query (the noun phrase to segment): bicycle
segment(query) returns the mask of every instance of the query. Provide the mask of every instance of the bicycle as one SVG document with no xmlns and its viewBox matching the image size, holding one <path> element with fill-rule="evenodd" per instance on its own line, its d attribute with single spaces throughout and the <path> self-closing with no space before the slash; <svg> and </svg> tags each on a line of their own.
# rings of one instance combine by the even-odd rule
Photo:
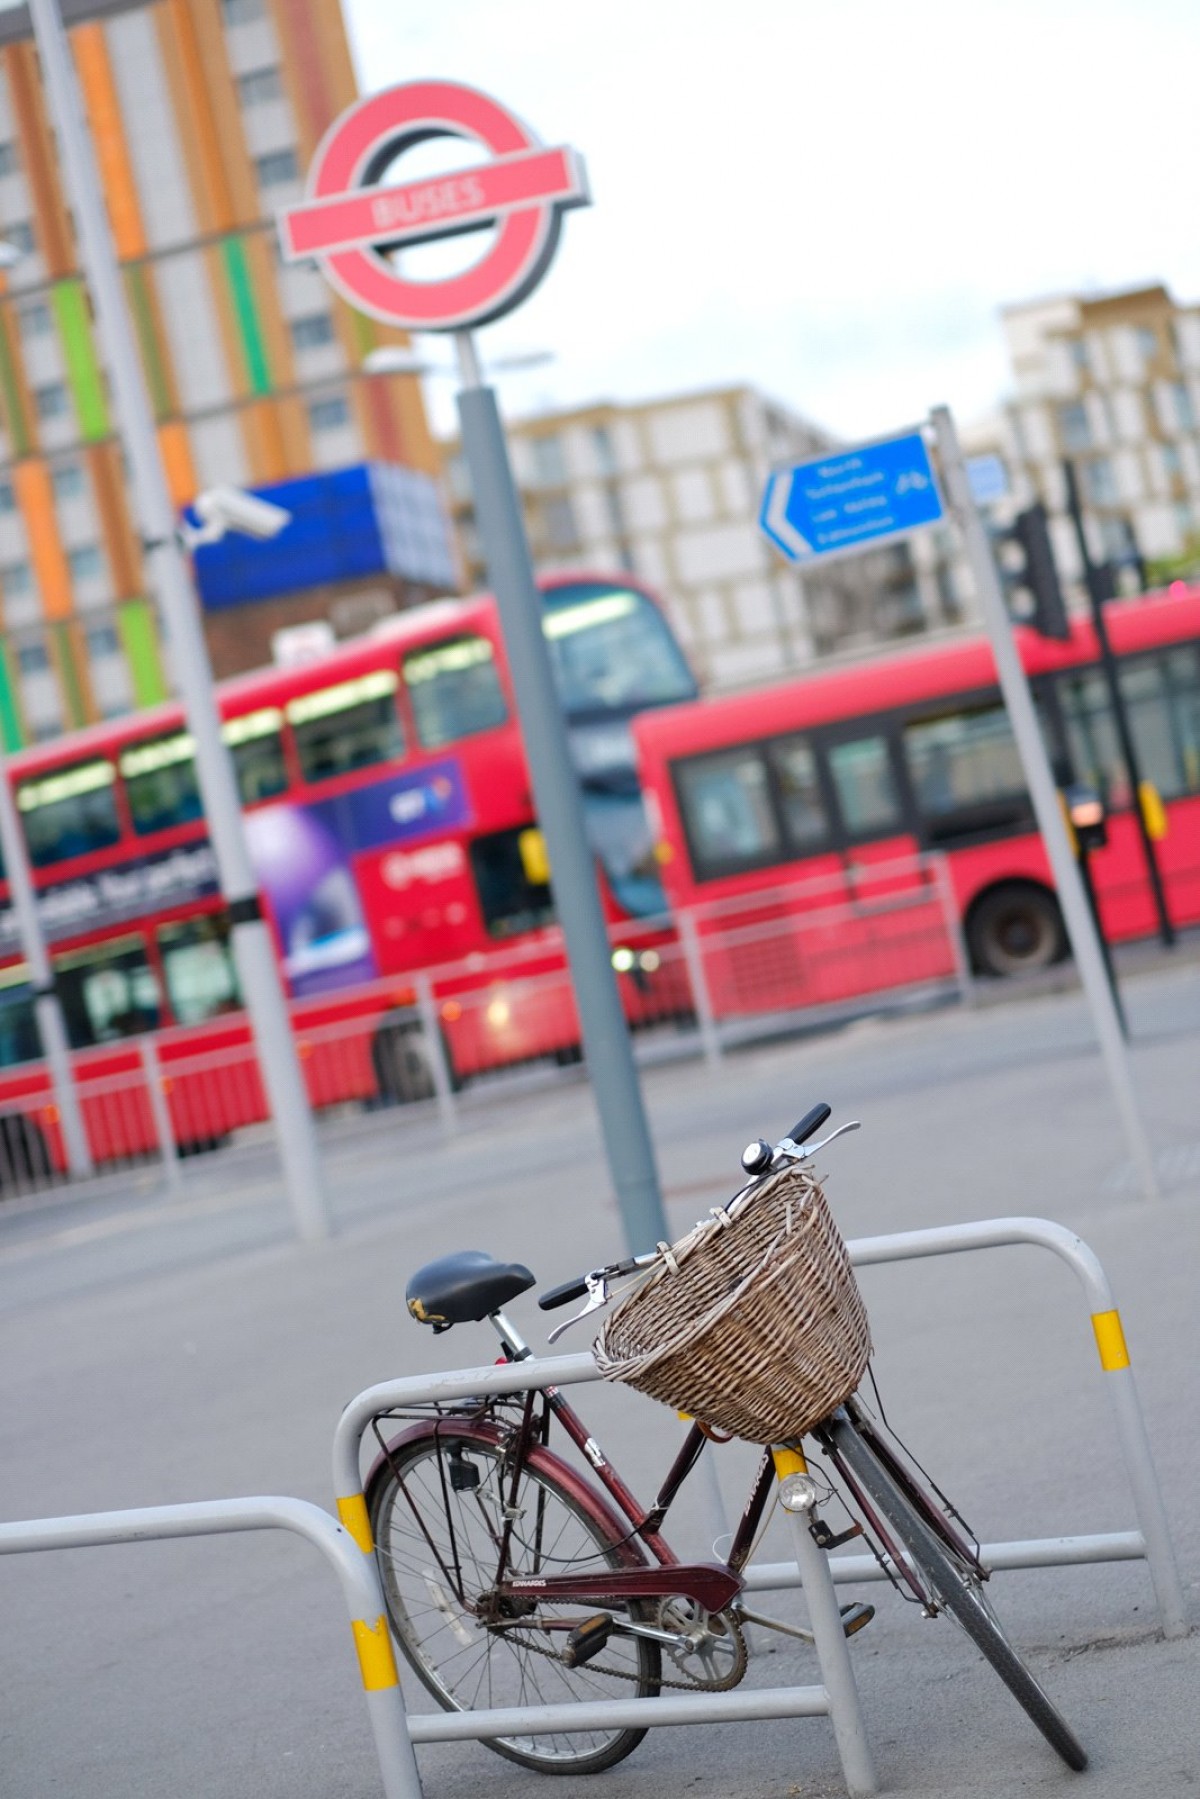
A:
<svg viewBox="0 0 1200 1799">
<path fill-rule="evenodd" d="M 842 1499 L 858 1516 L 836 1533 L 820 1514 L 835 1490 L 816 1476 L 798 1441 L 765 1447 L 724 1563 L 681 1563 L 662 1534 L 668 1512 L 715 1431 L 694 1419 L 651 1507 L 641 1505 L 560 1390 L 552 1389 L 399 1414 L 409 1427 L 388 1442 L 375 1420 L 379 1453 L 364 1486 L 391 1629 L 408 1664 L 445 1710 L 462 1710 L 629 1693 L 647 1697 L 673 1687 L 719 1691 L 737 1686 L 747 1668 L 746 1625 L 757 1625 L 812 1643 L 811 1633 L 748 1608 L 741 1577 L 760 1534 L 776 1480 L 785 1509 L 805 1512 L 812 1535 L 825 1550 L 863 1534 L 893 1585 L 932 1615 L 945 1611 L 959 1623 L 1066 1765 L 1081 1771 L 1088 1760 L 1075 1735 L 1009 1643 L 984 1591 L 989 1576 L 967 1524 L 856 1391 L 805 1433 L 841 1479 Z M 533 1355 L 502 1307 L 536 1283 L 528 1268 L 470 1250 L 442 1258 L 415 1273 L 406 1291 L 410 1313 L 437 1332 L 486 1318 L 498 1335 L 504 1360 L 518 1362 Z M 605 1730 L 487 1739 L 490 1749 L 527 1768 L 545 1773 L 584 1774 L 608 1769 L 635 1749 L 646 1729 L 615 1727 Z M 809 1160 L 853 1123 L 809 1144 L 831 1113 L 820 1104 L 774 1146 L 758 1140 L 742 1154 L 748 1180 L 726 1207 L 727 1220 L 749 1206 L 770 1176 Z M 660 1250 L 616 1262 L 542 1294 L 538 1303 L 546 1311 L 586 1296 L 583 1315 L 607 1303 L 611 1282 L 645 1274 L 663 1260 Z M 575 1444 L 595 1478 L 585 1476 L 550 1447 L 552 1422 Z M 843 1606 L 843 1629 L 852 1636 L 872 1619 L 873 1606 Z"/>
</svg>

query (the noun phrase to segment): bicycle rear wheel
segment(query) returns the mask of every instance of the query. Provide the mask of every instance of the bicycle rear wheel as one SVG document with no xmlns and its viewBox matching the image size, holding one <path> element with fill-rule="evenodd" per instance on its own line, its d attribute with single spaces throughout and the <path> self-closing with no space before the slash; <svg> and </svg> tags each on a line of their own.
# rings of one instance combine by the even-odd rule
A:
<svg viewBox="0 0 1200 1799">
<path fill-rule="evenodd" d="M 543 1448 L 532 1449 L 513 1501 L 512 1474 L 499 1433 L 477 1424 L 447 1420 L 393 1444 L 367 1484 L 366 1499 L 391 1626 L 408 1663 L 445 1710 L 464 1710 L 656 1694 L 661 1678 L 660 1651 L 653 1642 L 614 1632 L 599 1656 L 573 1669 L 562 1660 L 566 1622 L 580 1623 L 590 1610 L 576 1601 L 538 1607 L 526 1616 L 499 1617 L 488 1599 L 496 1580 L 507 1511 L 516 1511 L 505 1574 L 513 1578 L 566 1572 L 573 1562 L 622 1567 L 639 1558 L 617 1547 L 612 1521 L 565 1465 Z M 583 1774 L 601 1771 L 626 1757 L 645 1736 L 645 1729 L 610 1729 L 485 1740 L 489 1748 L 523 1766 L 543 1773 Z"/>
<path fill-rule="evenodd" d="M 851 1417 L 843 1411 L 822 1428 L 833 1448 L 908 1551 L 930 1588 L 975 1644 L 1052 1747 L 1073 1770 L 1081 1771 L 1088 1765 L 1086 1752 L 1031 1672 L 1013 1649 L 981 1590 L 978 1574 L 960 1561 L 920 1515 L 877 1456 L 870 1442 L 860 1433 Z"/>
</svg>

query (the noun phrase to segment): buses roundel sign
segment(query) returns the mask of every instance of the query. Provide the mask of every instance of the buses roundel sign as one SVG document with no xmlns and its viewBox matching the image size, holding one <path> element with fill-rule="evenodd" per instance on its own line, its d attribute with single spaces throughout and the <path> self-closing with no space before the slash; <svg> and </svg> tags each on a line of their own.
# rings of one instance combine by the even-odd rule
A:
<svg viewBox="0 0 1200 1799">
<path fill-rule="evenodd" d="M 464 330 L 500 317 L 528 295 L 546 272 L 557 244 L 563 210 L 590 202 L 582 159 L 569 147 L 546 148 L 507 108 L 477 90 L 455 83 L 428 80 L 397 86 L 354 103 L 328 130 L 311 164 L 305 200 L 279 214 L 279 231 L 286 260 L 317 259 L 327 279 L 352 306 L 391 325 L 419 331 Z M 494 225 L 493 239 L 477 261 L 463 272 L 424 282 L 404 277 L 386 252 Z M 407 148 L 440 135 L 481 143 L 490 158 L 475 166 L 431 178 L 394 182 L 381 179 Z"/>
</svg>

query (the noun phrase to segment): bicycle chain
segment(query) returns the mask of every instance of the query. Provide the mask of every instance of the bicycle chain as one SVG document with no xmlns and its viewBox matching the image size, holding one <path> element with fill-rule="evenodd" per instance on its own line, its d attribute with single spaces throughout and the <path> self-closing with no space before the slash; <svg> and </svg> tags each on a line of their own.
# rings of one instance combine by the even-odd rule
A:
<svg viewBox="0 0 1200 1799">
<path fill-rule="evenodd" d="M 719 1692 L 730 1690 L 739 1684 L 745 1673 L 745 1642 L 743 1629 L 739 1621 L 731 1615 L 717 1614 L 723 1617 L 739 1648 L 739 1653 L 732 1672 L 718 1681 L 697 1679 L 675 1680 L 660 1676 L 657 1686 L 674 1690 Z M 608 1666 L 597 1661 L 585 1664 L 593 1671 L 613 1678 L 636 1682 L 643 1678 L 640 1673 Z M 526 1640 L 524 1647 L 530 1651 L 562 1663 L 561 1651 Z"/>
</svg>

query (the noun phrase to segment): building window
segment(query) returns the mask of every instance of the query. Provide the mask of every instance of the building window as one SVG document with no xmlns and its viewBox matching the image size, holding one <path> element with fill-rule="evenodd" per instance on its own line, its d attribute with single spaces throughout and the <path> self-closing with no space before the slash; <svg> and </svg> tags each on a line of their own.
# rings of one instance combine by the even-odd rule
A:
<svg viewBox="0 0 1200 1799">
<path fill-rule="evenodd" d="M 1172 404 L 1177 425 L 1181 431 L 1190 432 L 1196 429 L 1195 411 L 1190 394 L 1184 383 L 1175 381 L 1170 386 Z"/>
<path fill-rule="evenodd" d="M 1070 354 L 1074 367 L 1083 374 L 1090 370 L 1090 360 L 1086 343 L 1081 339 L 1075 339 L 1070 341 Z"/>
<path fill-rule="evenodd" d="M 31 300 L 18 307 L 18 316 L 21 334 L 26 337 L 34 337 L 48 335 L 53 330 L 53 316 L 49 304 L 39 300 Z"/>
<path fill-rule="evenodd" d="M 34 253 L 36 245 L 32 224 L 27 220 L 18 220 L 5 225 L 3 229 L 3 237 L 14 249 L 24 256 Z"/>
<path fill-rule="evenodd" d="M 49 669 L 50 661 L 46 648 L 42 643 L 35 642 L 22 645 L 17 649 L 17 659 L 20 670 L 25 674 L 34 674 L 43 672 Z"/>
<path fill-rule="evenodd" d="M 0 569 L 0 592 L 9 597 L 18 597 L 28 593 L 32 586 L 32 571 L 29 563 L 19 562 Z"/>
<path fill-rule="evenodd" d="M 564 495 L 548 499 L 542 506 L 542 518 L 546 540 L 553 549 L 563 551 L 577 547 L 579 543 L 578 529 L 570 500 Z"/>
<path fill-rule="evenodd" d="M 97 661 L 120 654 L 120 641 L 117 629 L 111 625 L 97 625 L 89 628 L 85 633 L 85 637 L 89 658 Z"/>
<path fill-rule="evenodd" d="M 0 176 L 8 175 L 16 170 L 19 166 L 19 159 L 16 145 L 11 141 L 2 141 L 0 145 Z"/>
<path fill-rule="evenodd" d="M 39 420 L 50 421 L 67 415 L 70 410 L 70 400 L 67 388 L 62 382 L 52 382 L 33 389 L 33 397 Z"/>
<path fill-rule="evenodd" d="M 311 426 L 314 431 L 322 431 L 338 429 L 348 424 L 350 419 L 350 410 L 347 400 L 341 396 L 333 396 L 312 401 L 307 408 Z"/>
<path fill-rule="evenodd" d="M 593 451 L 596 467 L 600 474 L 609 476 L 617 474 L 617 461 L 611 434 L 606 426 L 596 426 L 591 433 Z"/>
<path fill-rule="evenodd" d="M 530 438 L 530 453 L 534 484 L 538 486 L 549 486 L 564 485 L 567 479 L 566 466 L 561 439 L 556 436 L 547 435 Z"/>
<path fill-rule="evenodd" d="M 1113 505 L 1118 498 L 1115 478 L 1111 462 L 1105 458 L 1090 460 L 1082 466 L 1085 491 L 1088 499 L 1094 505 Z"/>
<path fill-rule="evenodd" d="M 283 92 L 280 70 L 276 67 L 266 67 L 240 75 L 237 82 L 240 101 L 245 108 L 279 99 Z"/>
<path fill-rule="evenodd" d="M 1160 347 L 1158 335 L 1153 327 L 1143 325 L 1135 328 L 1135 336 L 1139 352 L 1145 362 L 1152 361 L 1159 355 Z"/>
<path fill-rule="evenodd" d="M 1159 446 L 1164 471 L 1169 481 L 1182 478 L 1182 460 L 1178 446 L 1173 443 L 1163 443 Z"/>
<path fill-rule="evenodd" d="M 1086 409 L 1082 403 L 1077 402 L 1059 406 L 1058 411 L 1059 428 L 1064 447 L 1069 451 L 1077 451 L 1091 448 L 1092 437 Z"/>
<path fill-rule="evenodd" d="M 16 504 L 14 491 L 9 481 L 0 481 L 0 514 L 10 513 L 14 511 Z"/>
<path fill-rule="evenodd" d="M 332 316 L 327 312 L 319 312 L 295 318 L 289 322 L 294 347 L 298 350 L 318 347 L 334 342 L 335 332 Z"/>
<path fill-rule="evenodd" d="M 226 25 L 230 26 L 251 23 L 264 17 L 265 10 L 265 0 L 221 0 L 223 18 Z"/>
<path fill-rule="evenodd" d="M 267 153 L 255 159 L 255 167 L 259 185 L 263 188 L 284 184 L 299 178 L 299 168 L 295 150 L 286 149 Z"/>
<path fill-rule="evenodd" d="M 76 463 L 66 463 L 51 469 L 51 482 L 56 499 L 64 501 L 79 497 L 85 493 L 86 483 L 83 467 Z"/>
<path fill-rule="evenodd" d="M 68 558 L 72 579 L 80 581 L 93 579 L 104 574 L 105 566 L 103 555 L 98 545 L 91 544 L 81 546 L 69 552 Z"/>
</svg>

